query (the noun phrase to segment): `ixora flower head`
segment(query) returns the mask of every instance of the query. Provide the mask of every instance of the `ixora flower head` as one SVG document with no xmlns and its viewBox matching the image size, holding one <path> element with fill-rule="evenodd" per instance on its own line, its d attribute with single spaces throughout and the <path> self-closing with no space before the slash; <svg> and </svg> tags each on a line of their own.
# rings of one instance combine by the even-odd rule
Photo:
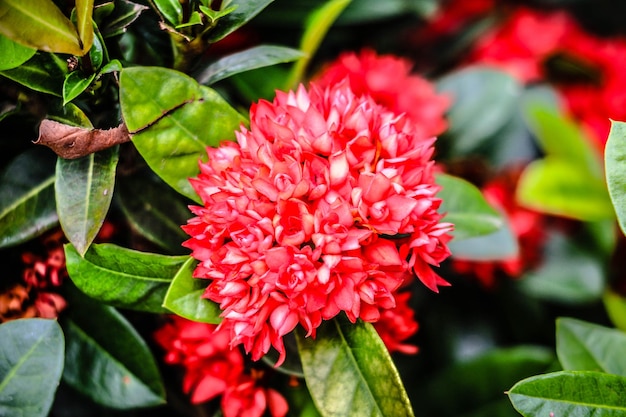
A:
<svg viewBox="0 0 626 417">
<path fill-rule="evenodd" d="M 368 96 L 356 96 L 346 81 L 324 88 L 311 84 L 309 92 L 302 85 L 294 92 L 278 92 L 273 102 L 260 101 L 251 107 L 249 127 L 236 132 L 237 143 L 228 142 L 208 150 L 209 162 L 200 164 L 200 175 L 190 181 L 205 205 L 190 208 L 195 215 L 183 228 L 192 237 L 184 243 L 199 262 L 193 276 L 210 280 L 204 296 L 220 304 L 223 320 L 219 328 L 229 328 L 232 346 L 240 344 L 257 360 L 273 347 L 281 354 L 278 365 L 284 360 L 285 351 L 282 338 L 299 324 L 313 337 L 322 321 L 332 319 L 343 311 L 351 321 L 377 322 L 384 311 L 397 305 L 393 293 L 413 271 L 429 289 L 436 291 L 438 286 L 448 284 L 431 269 L 449 256 L 448 243 L 452 224 L 440 222 L 443 216 L 436 211 L 442 201 L 436 197 L 439 187 L 434 183 L 433 139 L 414 134 L 413 123 L 379 105 Z"/>
</svg>

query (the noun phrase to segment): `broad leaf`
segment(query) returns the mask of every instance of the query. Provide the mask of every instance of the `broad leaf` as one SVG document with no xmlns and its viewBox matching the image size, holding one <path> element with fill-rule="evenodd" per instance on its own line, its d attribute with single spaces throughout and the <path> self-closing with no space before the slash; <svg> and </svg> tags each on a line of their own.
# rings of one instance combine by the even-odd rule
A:
<svg viewBox="0 0 626 417">
<path fill-rule="evenodd" d="M 4 36 L 0 35 L 0 51 L 2 51 L 2 60 L 0 63 L 0 71 L 14 68 L 19 66 L 30 59 L 36 52 L 36 49 L 30 48 L 17 43 Z"/>
<path fill-rule="evenodd" d="M 83 257 L 68 243 L 65 248 L 67 271 L 74 284 L 85 294 L 104 303 L 119 307 L 157 313 L 168 312 L 161 307 L 167 290 L 175 275 L 188 257 L 184 256 L 170 256 L 141 252 L 109 244 L 93 244 Z"/>
<path fill-rule="evenodd" d="M 626 378 L 603 373 L 587 371 L 563 371 L 536 376 L 520 381 L 509 390 L 508 395 L 514 407 L 525 417 L 568 416 L 620 417 L 626 415 Z"/>
<path fill-rule="evenodd" d="M 67 71 L 67 62 L 54 54 L 42 52 L 37 52 L 33 57 L 23 64 L 16 68 L 0 72 L 0 74 L 33 90 L 61 97 L 63 84 Z"/>
<path fill-rule="evenodd" d="M 77 27 L 81 48 L 84 53 L 90 50 L 94 41 L 94 31 L 92 19 L 94 6 L 94 0 L 76 0 L 75 4 Z"/>
<path fill-rule="evenodd" d="M 572 218 L 584 221 L 592 221 L 612 219 L 615 215 L 603 178 L 592 176 L 578 163 L 568 161 L 563 158 L 549 156 L 541 160 L 537 160 L 528 165 L 519 179 L 517 190 L 517 198 L 522 205 L 545 213 Z"/>
<path fill-rule="evenodd" d="M 201 84 L 209 85 L 236 74 L 255 69 L 264 67 L 294 61 L 304 56 L 301 51 L 294 49 L 280 46 L 266 45 L 261 45 L 249 49 L 226 56 L 221 58 L 204 69 L 194 77 Z"/>
<path fill-rule="evenodd" d="M 443 200 L 442 204 L 439 211 L 446 214 L 444 221 L 453 223 L 455 227 L 454 232 L 455 239 L 459 240 L 471 237 L 485 235 L 492 233 L 504 226 L 504 218 L 494 208 L 489 205 L 480 191 L 474 185 L 463 179 L 445 174 L 439 174 L 436 179 L 437 182 L 442 188 L 437 196 Z"/>
<path fill-rule="evenodd" d="M 148 68 L 137 67 L 122 70 L 120 77 L 120 100 L 122 113 L 130 132 L 134 134 L 132 140 L 138 150 L 153 171 L 180 193 L 198 202 L 200 200 L 189 183 L 189 177 L 195 177 L 199 172 L 198 163 L 202 158 L 206 159 L 206 146 L 218 146 L 221 141 L 234 139 L 234 133 L 244 121 L 243 117 L 238 113 L 212 89 L 200 85 L 193 79 L 179 72 L 162 68 Z"/>
<path fill-rule="evenodd" d="M 203 297 L 204 292 L 208 284 L 206 280 L 194 278 L 193 274 L 197 261 L 192 258 L 188 258 L 177 273 L 166 294 L 163 304 L 164 307 L 180 316 L 193 321 L 217 324 L 221 322 L 219 305 Z"/>
<path fill-rule="evenodd" d="M 69 160 L 59 158 L 57 163 L 55 189 L 57 208 L 60 222 L 66 236 L 81 255 L 85 253 L 100 229 L 103 223 L 111 202 L 115 180 L 115 174 L 118 158 L 118 146 L 77 159 Z"/>
<path fill-rule="evenodd" d="M 16 416 L 43 417 L 47 416 L 54 399 L 54 395 L 58 386 L 63 368 L 64 356 L 64 338 L 60 327 L 55 320 L 35 318 L 11 321 L 0 325 L 0 416 Z"/>
<path fill-rule="evenodd" d="M 125 318 L 114 309 L 97 303 L 78 294 L 73 294 L 69 299 L 70 308 L 62 324 L 66 337 L 65 368 L 63 372 L 63 381 L 79 392 L 101 405 L 112 408 L 121 409 L 159 405 L 165 402 L 165 393 L 156 363 L 149 348 Z"/>
<path fill-rule="evenodd" d="M 605 150 L 605 164 L 606 178 L 609 194 L 622 232 L 626 234 L 626 123 L 613 121 Z"/>
<path fill-rule="evenodd" d="M 97 74 L 94 73 L 87 77 L 84 77 L 81 71 L 75 71 L 68 74 L 63 84 L 63 104 L 65 105 L 84 92 L 91 84 L 95 78 Z"/>
<path fill-rule="evenodd" d="M 357 416 L 413 416 L 413 412 L 398 373 L 384 344 L 370 323 L 358 322 L 353 324 L 346 319 L 337 319 L 325 322 L 318 328 L 316 339 L 304 338 L 301 334 L 297 338 L 306 384 L 316 405 L 322 416 L 328 417 Z"/>
<path fill-rule="evenodd" d="M 47 150 L 38 148 L 29 150 L 15 158 L 3 171 L 0 175 L 0 247 L 12 246 L 21 243 L 41 234 L 58 224 L 58 220 L 54 198 L 54 183 L 55 179 L 54 168 L 55 159 L 53 154 Z"/>
<path fill-rule="evenodd" d="M 19 0 L 3 0 L 0 4 L 0 33 L 23 45 L 44 51 L 58 53 L 64 53 L 74 55 L 82 55 L 89 49 L 83 50 L 81 46 L 76 28 L 51 0 L 30 0 L 26 2 Z"/>
<path fill-rule="evenodd" d="M 617 293 L 609 289 L 605 293 L 603 297 L 603 301 L 608 315 L 615 326 L 622 331 L 626 332 L 626 299 L 624 296 Z"/>
<path fill-rule="evenodd" d="M 207 41 L 213 43 L 222 39 L 249 21 L 253 18 L 271 3 L 275 0 L 236 0 L 228 3 L 229 7 L 238 6 L 235 10 L 218 20 L 214 29 L 212 29 L 207 38 Z"/>
<path fill-rule="evenodd" d="M 183 9 L 180 1 L 176 0 L 154 0 L 154 4 L 158 10 L 162 15 L 171 25 L 176 26 L 182 23 L 183 13 Z"/>
<path fill-rule="evenodd" d="M 128 27 L 140 16 L 142 12 L 148 9 L 146 6 L 126 0 L 116 0 L 114 3 L 114 8 L 113 12 L 109 18 L 101 24 L 99 28 L 102 35 L 105 38 L 116 36 L 125 33 Z M 98 7 L 95 8 L 94 14 L 98 12 Z M 113 2 L 104 4 L 113 4 Z"/>
<path fill-rule="evenodd" d="M 558 318 L 556 324 L 556 345 L 558 358 L 564 370 L 580 370 L 599 371 L 626 377 L 626 333 L 617 330 L 571 318 Z"/>
</svg>

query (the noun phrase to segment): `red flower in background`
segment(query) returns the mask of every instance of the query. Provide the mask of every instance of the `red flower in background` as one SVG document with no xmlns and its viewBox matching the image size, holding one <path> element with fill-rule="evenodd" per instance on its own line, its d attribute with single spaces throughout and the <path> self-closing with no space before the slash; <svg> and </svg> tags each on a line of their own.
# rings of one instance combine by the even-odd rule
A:
<svg viewBox="0 0 626 417">
<path fill-rule="evenodd" d="M 241 343 L 256 361 L 273 347 L 280 353 L 279 365 L 285 358 L 282 337 L 301 323 L 309 336 L 313 336 L 321 321 L 331 319 L 343 311 L 353 323 L 359 318 L 372 323 L 379 320 L 382 312 L 397 305 L 393 294 L 412 269 L 425 285 L 436 291 L 438 286 L 448 284 L 431 269 L 450 255 L 446 245 L 452 225 L 440 222 L 442 217 L 437 211 L 441 201 L 435 196 L 439 188 L 434 182 L 432 154 L 434 139 L 415 132 L 415 124 L 377 104 L 368 96 L 355 96 L 346 82 L 323 89 L 312 83 L 310 92 L 301 87 L 295 92 L 278 92 L 274 102 L 261 101 L 251 107 L 250 130 L 243 128 L 237 134 L 238 143 L 226 143 L 217 148 L 208 148 L 209 162 L 200 164 L 201 174 L 191 182 L 205 206 L 191 208 L 195 216 L 183 228 L 191 237 L 185 244 L 199 262 L 193 276 L 211 280 L 204 296 L 220 304 L 223 320 L 219 328 L 229 330 L 232 347 Z"/>
<path fill-rule="evenodd" d="M 412 294 L 408 291 L 398 292 L 394 294 L 396 303 L 396 307 L 382 312 L 379 320 L 373 324 L 377 332 L 387 348 L 389 352 L 400 352 L 406 354 L 414 354 L 418 352 L 418 347 L 405 343 L 405 341 L 416 333 L 419 327 L 418 323 L 415 321 L 413 309 L 409 305 L 409 300 Z"/>
</svg>

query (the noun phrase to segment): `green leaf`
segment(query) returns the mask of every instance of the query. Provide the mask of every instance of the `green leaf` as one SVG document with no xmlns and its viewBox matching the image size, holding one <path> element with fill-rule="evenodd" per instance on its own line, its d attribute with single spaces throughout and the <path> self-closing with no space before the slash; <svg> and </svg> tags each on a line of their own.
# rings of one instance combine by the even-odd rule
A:
<svg viewBox="0 0 626 417">
<path fill-rule="evenodd" d="M 414 416 L 413 412 L 399 375 L 385 346 L 371 324 L 360 321 L 354 324 L 345 319 L 337 318 L 331 321 L 323 322 L 317 331 L 316 339 L 306 338 L 300 334 L 297 338 L 306 383 L 313 399 L 321 415 L 326 417 L 357 416 Z"/>
<path fill-rule="evenodd" d="M 0 74 L 33 90 L 61 97 L 63 84 L 65 77 L 68 72 L 67 67 L 67 62 L 56 55 L 49 53 L 37 52 L 32 58 L 23 64 L 16 68 L 0 72 Z"/>
<path fill-rule="evenodd" d="M 206 146 L 218 146 L 221 141 L 234 139 L 234 133 L 244 121 L 244 118 L 213 90 L 207 87 L 201 86 L 193 79 L 179 72 L 162 68 L 149 68 L 135 67 L 122 70 L 120 77 L 120 103 L 123 116 L 129 129 L 133 135 L 132 140 L 138 150 L 153 171 L 180 193 L 198 202 L 199 199 L 189 182 L 189 178 L 194 177 L 199 173 L 198 163 L 202 158 L 206 159 Z M 168 84 L 168 89 L 160 87 Z M 210 126 L 206 122 L 211 121 Z"/>
<path fill-rule="evenodd" d="M 254 69 L 262 68 L 268 66 L 294 61 L 305 55 L 300 51 L 295 49 L 285 47 L 269 45 L 261 45 L 249 49 L 226 56 L 211 64 L 194 77 L 201 84 L 209 85 L 233 75 Z"/>
<path fill-rule="evenodd" d="M 104 303 L 117 307 L 156 313 L 163 313 L 167 312 L 162 306 L 163 300 L 173 278 L 188 257 L 184 256 L 170 256 L 141 252 L 109 244 L 93 244 L 82 258 L 71 244 L 66 244 L 65 248 L 67 271 L 74 284 L 85 294 Z"/>
<path fill-rule="evenodd" d="M 82 296 L 76 292 L 68 299 L 70 307 L 62 324 L 66 337 L 65 368 L 63 372 L 63 381 L 98 404 L 111 408 L 122 409 L 159 405 L 165 402 L 165 393 L 156 363 L 149 348 L 136 331 L 121 314 L 111 307 L 104 306 Z"/>
<path fill-rule="evenodd" d="M 4 36 L 0 35 L 0 49 L 2 52 L 2 60 L 0 63 L 0 71 L 14 68 L 19 66 L 30 59 L 36 52 L 36 49 L 30 48 L 17 43 Z"/>
<path fill-rule="evenodd" d="M 603 269 L 602 260 L 595 258 L 583 250 L 567 237 L 559 233 L 553 232 L 549 237 L 544 250 L 544 257 L 542 265 L 536 269 L 526 274 L 518 284 L 526 294 L 536 298 L 570 304 L 587 303 L 596 301 L 602 296 L 605 286 L 605 277 Z"/>
<path fill-rule="evenodd" d="M 238 6 L 237 5 L 225 8 L 221 10 L 214 10 L 206 6 L 200 5 L 199 8 L 202 13 L 210 20 L 209 24 L 211 24 L 236 10 Z"/>
<path fill-rule="evenodd" d="M 556 346 L 558 358 L 564 370 L 580 370 L 599 371 L 626 377 L 626 357 L 624 349 L 626 345 L 626 333 L 617 330 L 571 318 L 558 318 L 556 322 Z"/>
<path fill-rule="evenodd" d="M 55 159 L 53 155 L 45 149 L 38 148 L 29 150 L 15 158 L 3 171 L 0 175 L 0 247 L 12 246 L 26 241 L 57 225 L 58 220 L 54 198 L 54 163 Z"/>
<path fill-rule="evenodd" d="M 207 42 L 214 43 L 222 39 L 249 21 L 253 18 L 271 3 L 275 0 L 236 0 L 228 3 L 229 7 L 238 6 L 235 10 L 218 20 L 216 26 L 211 31 L 207 37 Z"/>
<path fill-rule="evenodd" d="M 96 77 L 95 73 L 85 78 L 81 71 L 75 71 L 68 74 L 63 84 L 63 105 L 65 105 L 84 92 L 91 84 Z"/>
<path fill-rule="evenodd" d="M 75 3 L 77 26 L 78 33 L 81 45 L 82 53 L 86 52 L 90 50 L 94 41 L 94 31 L 92 19 L 94 4 L 94 0 L 76 0 Z"/>
<path fill-rule="evenodd" d="M 603 299 L 604 305 L 608 315 L 614 325 L 622 331 L 626 332 L 626 299 L 624 296 L 617 293 L 609 289 L 605 293 Z"/>
<path fill-rule="evenodd" d="M 596 372 L 586 371 L 562 371 L 532 377 L 521 381 L 514 385 L 508 392 L 509 398 L 516 410 L 526 417 L 565 416 L 622 417 L 626 414 L 626 378 L 618 376 Z"/>
<path fill-rule="evenodd" d="M 55 320 L 35 318 L 15 320 L 0 325 L 0 383 L 0 415 L 8 416 L 46 417 L 54 400 L 54 395 L 58 386 L 63 368 L 64 337 L 60 327 Z"/>
<path fill-rule="evenodd" d="M 103 224 L 111 202 L 115 180 L 115 174 L 118 158 L 118 146 L 77 159 L 71 160 L 59 158 L 57 162 L 56 172 L 55 193 L 59 219 L 66 236 L 81 255 L 85 253 Z"/>
<path fill-rule="evenodd" d="M 550 214 L 572 218 L 584 221 L 594 221 L 614 218 L 615 214 L 603 179 L 591 176 L 580 164 L 568 161 L 562 158 L 548 156 L 543 159 L 534 161 L 526 167 L 519 180 L 517 190 L 517 198 L 520 204 L 538 211 Z"/>
<path fill-rule="evenodd" d="M 183 9 L 180 0 L 154 0 L 154 4 L 158 10 L 163 16 L 170 24 L 175 26 L 181 24 L 183 21 Z"/>
<path fill-rule="evenodd" d="M 81 56 L 85 51 L 81 47 L 76 27 L 70 21 L 51 0 L 30 0 L 26 2 L 19 0 L 3 0 L 0 4 L 0 32 L 11 39 L 26 46 L 44 51 L 56 53 L 64 53 Z"/>
<path fill-rule="evenodd" d="M 141 177 L 132 176 L 118 182 L 116 194 L 119 204 L 125 215 L 126 219 L 135 230 L 143 237 L 162 248 L 172 253 L 186 253 L 186 249 L 180 244 L 189 237 L 180 227 L 192 216 L 184 199 L 164 183 Z"/>
<path fill-rule="evenodd" d="M 62 106 L 58 100 L 55 105 L 51 105 L 48 109 L 48 113 L 47 118 L 72 126 L 76 126 L 89 128 L 93 128 L 93 125 L 86 115 L 79 107 L 72 103 L 68 103 Z"/>
<path fill-rule="evenodd" d="M 447 114 L 449 128 L 444 136 L 449 147 L 449 152 L 454 156 L 471 154 L 495 134 L 505 127 L 516 114 L 518 100 L 522 91 L 521 85 L 511 76 L 501 71 L 479 67 L 470 67 L 452 73 L 440 79 L 437 84 L 438 93 L 450 96 L 453 104 Z"/>
<path fill-rule="evenodd" d="M 453 234 L 457 240 L 493 233 L 503 227 L 505 222 L 502 216 L 492 207 L 487 202 L 479 189 L 464 179 L 445 174 L 439 174 L 436 178 L 436 183 L 442 187 L 441 191 L 436 195 L 443 201 L 439 211 L 446 214 L 444 221 L 453 223 L 455 227 Z"/>
<path fill-rule="evenodd" d="M 507 221 L 504 221 L 504 225 L 497 231 L 489 234 L 467 238 L 462 240 L 454 239 L 448 243 L 448 247 L 455 258 L 460 259 L 478 261 L 490 261 L 506 259 L 515 256 L 519 253 L 519 245 L 516 237 Z"/>
<path fill-rule="evenodd" d="M 623 122 L 611 121 L 611 128 L 605 149 L 605 166 L 606 178 L 609 194 L 622 232 L 626 234 L 626 123 Z"/>
<path fill-rule="evenodd" d="M 294 64 L 285 84 L 284 89 L 292 89 L 296 87 L 298 83 L 302 82 L 305 74 L 306 68 L 308 64 L 315 54 L 328 31 L 332 25 L 343 11 L 347 7 L 351 0 L 329 0 L 314 10 L 306 19 L 304 32 L 300 44 L 300 49 L 305 55 Z"/>
<path fill-rule="evenodd" d="M 204 292 L 208 284 L 205 280 L 192 277 L 197 262 L 194 258 L 189 258 L 182 266 L 174 278 L 166 294 L 163 304 L 164 307 L 176 314 L 187 319 L 200 322 L 217 324 L 221 322 L 219 305 L 203 297 Z"/>
<path fill-rule="evenodd" d="M 123 34 L 132 23 L 136 21 L 143 11 L 149 9 L 148 7 L 140 4 L 125 0 L 115 0 L 115 2 L 107 3 L 108 4 L 114 4 L 114 10 L 111 16 L 101 24 L 100 29 L 101 34 L 105 38 L 116 36 Z M 97 6 L 93 13 L 97 13 L 98 9 Z"/>
</svg>

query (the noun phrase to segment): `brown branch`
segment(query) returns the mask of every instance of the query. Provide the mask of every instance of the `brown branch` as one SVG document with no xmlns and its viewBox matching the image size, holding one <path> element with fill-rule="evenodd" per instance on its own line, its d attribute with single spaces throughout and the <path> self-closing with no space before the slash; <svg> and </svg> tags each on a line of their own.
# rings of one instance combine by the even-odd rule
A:
<svg viewBox="0 0 626 417">
<path fill-rule="evenodd" d="M 59 156 L 66 159 L 75 159 L 131 140 L 126 124 L 122 123 L 117 127 L 108 130 L 94 129 L 90 129 L 68 125 L 48 119 L 44 119 L 41 123 L 39 130 L 39 137 L 34 143 L 46 146 L 53 150 Z"/>
</svg>

